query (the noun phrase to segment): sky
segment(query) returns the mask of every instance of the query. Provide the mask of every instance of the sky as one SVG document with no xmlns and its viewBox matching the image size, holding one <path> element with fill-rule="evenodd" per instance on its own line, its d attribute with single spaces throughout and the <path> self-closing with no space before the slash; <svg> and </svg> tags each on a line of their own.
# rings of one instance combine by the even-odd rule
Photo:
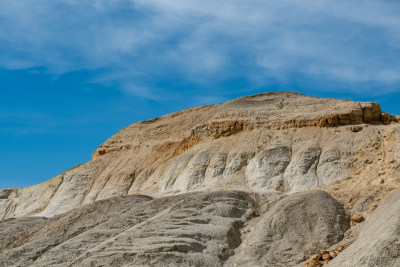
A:
<svg viewBox="0 0 400 267">
<path fill-rule="evenodd" d="M 0 188 L 28 186 L 39 183 L 91 159 L 92 152 L 103 142 L 120 129 L 130 124 L 194 106 L 219 103 L 241 96 L 277 90 L 293 91 L 315 96 L 379 102 L 384 111 L 400 115 L 400 4 L 398 0 L 311 0 L 307 1 L 245 0 L 219 1 L 215 0 L 19 0 L 0 0 Z"/>
</svg>

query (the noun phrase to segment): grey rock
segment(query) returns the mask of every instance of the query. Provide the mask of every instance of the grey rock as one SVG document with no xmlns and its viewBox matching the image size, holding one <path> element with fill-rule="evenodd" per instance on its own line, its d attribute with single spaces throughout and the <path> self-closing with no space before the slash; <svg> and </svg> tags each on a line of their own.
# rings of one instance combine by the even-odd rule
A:
<svg viewBox="0 0 400 267">
<path fill-rule="evenodd" d="M 283 146 L 278 146 L 276 147 L 270 148 L 263 150 L 256 155 L 252 158 L 247 167 L 245 172 L 248 184 L 254 189 L 278 189 L 280 185 L 283 185 L 283 174 L 289 163 L 291 159 L 291 147 Z"/>
<path fill-rule="evenodd" d="M 200 190 L 247 190 L 260 193 L 290 193 L 314 189 L 339 190 L 342 197 L 379 194 L 383 198 L 391 187 L 397 187 L 396 176 L 400 168 L 400 127 L 391 115 L 382 122 L 380 105 L 373 103 L 312 97 L 290 92 L 272 92 L 239 98 L 223 104 L 198 107 L 173 113 L 154 119 L 132 124 L 119 131 L 97 149 L 90 162 L 80 165 L 40 184 L 24 188 L 0 190 L 0 219 L 15 218 L 34 215 L 48 218 L 80 206 L 111 197 L 141 194 L 157 197 Z M 363 130 L 357 133 L 349 132 L 347 127 L 353 124 L 362 124 Z M 384 187 L 378 192 L 371 192 L 376 185 Z M 385 181 L 383 186 L 379 181 Z"/>
<path fill-rule="evenodd" d="M 386 198 L 370 216 L 364 223 L 357 239 L 346 249 L 335 258 L 329 266 L 336 267 L 348 267 L 352 266 L 365 267 L 371 267 L 380 266 L 385 267 L 400 266 L 400 189 L 397 189 Z"/>
<path fill-rule="evenodd" d="M 319 160 L 321 153 L 321 147 L 309 147 L 301 150 L 294 154 L 290 163 L 284 173 L 284 178 L 288 188 L 288 191 L 297 192 L 313 189 L 320 188 L 319 179 L 317 173 L 317 168 Z"/>
<path fill-rule="evenodd" d="M 0 266 L 162 266 L 220 266 L 232 254 L 234 249 L 241 243 L 240 226 L 253 214 L 253 202 L 248 194 L 239 192 L 227 192 L 194 193 L 154 199 L 144 196 L 133 196 L 114 198 L 96 202 L 52 218 L 8 236 L 0 245 Z M 0 229 L 9 228 L 3 223 Z M 23 223 L 21 219 L 17 219 L 18 223 Z"/>
<path fill-rule="evenodd" d="M 305 260 L 321 248 L 327 248 L 343 239 L 345 231 L 349 229 L 350 225 L 349 217 L 343 206 L 334 199 L 328 193 L 321 191 L 310 191 L 308 192 L 296 193 L 281 200 L 265 213 L 243 244 L 235 262 L 235 266 L 293 266 Z"/>
<path fill-rule="evenodd" d="M 290 92 L 272 92 L 243 97 L 221 104 L 191 108 L 127 126 L 98 147 L 90 162 L 80 165 L 38 185 L 21 188 L 0 190 L 0 266 L 217 266 L 290 266 L 301 262 L 320 249 L 327 249 L 345 235 L 344 241 L 351 243 L 363 228 L 358 238 L 337 260 L 339 266 L 393 266 L 398 265 L 399 222 L 398 194 L 380 205 L 372 217 L 369 213 L 394 189 L 399 187 L 400 159 L 400 117 L 381 112 L 380 104 L 374 103 L 312 97 Z M 349 230 L 348 216 L 344 210 L 343 205 L 352 213 L 361 213 L 366 220 L 353 225 Z M 348 127 L 363 129 L 357 132 L 349 131 Z M 308 190 L 321 189 L 328 193 Z M 249 218 L 258 213 L 260 217 Z"/>
</svg>

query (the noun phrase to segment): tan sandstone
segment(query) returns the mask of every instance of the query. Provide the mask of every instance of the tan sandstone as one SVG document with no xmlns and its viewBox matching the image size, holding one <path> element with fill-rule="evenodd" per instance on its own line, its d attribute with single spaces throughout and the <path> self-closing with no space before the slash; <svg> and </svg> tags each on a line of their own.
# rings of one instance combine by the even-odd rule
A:
<svg viewBox="0 0 400 267">
<path fill-rule="evenodd" d="M 388 240 L 395 241 L 396 220 L 388 220 L 397 211 L 386 199 L 389 194 L 398 194 L 400 165 L 400 117 L 383 112 L 378 103 L 312 97 L 290 92 L 273 92 L 243 97 L 221 104 L 191 108 L 127 126 L 108 139 L 94 151 L 92 160 L 71 169 L 43 183 L 29 187 L 0 190 L 0 266 L 97 266 L 101 264 L 109 266 L 263 266 L 297 266 L 309 259 L 321 248 L 326 248 L 318 257 L 308 261 L 307 266 L 320 266 L 327 263 L 334 266 L 371 266 L 398 263 L 373 252 L 380 251 L 382 255 L 397 256 L 397 246 L 387 252 Z M 360 224 L 351 224 L 351 214 L 361 214 L 366 221 Z M 379 233 L 368 237 L 368 231 L 379 229 Z M 358 256 L 356 251 L 364 246 L 365 250 Z M 374 218 L 380 222 L 375 224 L 370 218 Z M 339 244 L 351 245 L 347 249 Z"/>
</svg>

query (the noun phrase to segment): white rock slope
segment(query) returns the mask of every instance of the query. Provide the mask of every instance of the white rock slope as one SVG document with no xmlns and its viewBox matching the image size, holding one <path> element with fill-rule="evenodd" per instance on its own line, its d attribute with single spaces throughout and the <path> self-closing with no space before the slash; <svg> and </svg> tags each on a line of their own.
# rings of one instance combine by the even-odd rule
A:
<svg viewBox="0 0 400 267">
<path fill-rule="evenodd" d="M 381 111 L 378 103 L 318 98 L 287 92 L 273 92 L 239 98 L 222 104 L 192 108 L 130 125 L 121 130 L 96 149 L 90 162 L 77 166 L 43 183 L 30 187 L 0 190 L 0 266 L 263 266 L 293 266 L 308 259 L 319 250 L 345 243 L 350 246 L 329 264 L 336 266 L 399 266 L 398 195 L 397 191 L 381 204 L 388 194 L 400 186 L 400 118 Z M 349 217 L 356 213 L 366 220 L 349 223 Z M 325 263 L 318 258 L 308 264 L 319 266 Z"/>
</svg>

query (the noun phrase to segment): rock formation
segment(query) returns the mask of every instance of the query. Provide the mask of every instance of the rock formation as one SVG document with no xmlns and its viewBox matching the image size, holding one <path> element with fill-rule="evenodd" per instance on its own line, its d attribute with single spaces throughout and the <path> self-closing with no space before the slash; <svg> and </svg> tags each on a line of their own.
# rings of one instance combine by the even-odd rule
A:
<svg viewBox="0 0 400 267">
<path fill-rule="evenodd" d="M 400 266 L 400 189 L 397 189 L 386 198 L 371 215 L 365 223 L 365 225 L 361 228 L 360 233 L 355 241 L 342 253 L 333 261 L 331 266 L 337 267 L 342 266 L 363 266 L 367 267 L 378 266 Z"/>
<path fill-rule="evenodd" d="M 192 108 L 130 125 L 121 130 L 96 149 L 90 162 L 77 166 L 43 183 L 30 187 L 0 190 L 0 235 L 3 241 L 0 245 L 0 266 L 11 266 L 278 266 L 294 266 L 305 263 L 321 264 L 324 256 L 335 266 L 395 266 L 400 254 L 397 245 L 400 234 L 392 219 L 400 206 L 392 196 L 381 204 L 388 194 L 400 186 L 400 128 L 400 117 L 383 112 L 377 103 L 318 98 L 287 92 L 273 92 L 239 98 L 222 104 Z M 349 247 L 333 258 L 326 256 L 341 244 Z M 368 234 L 372 228 L 380 229 L 376 238 Z M 319 259 L 310 259 L 320 250 L 324 250 Z M 364 247 L 362 254 L 354 252 Z"/>
<path fill-rule="evenodd" d="M 235 265 L 244 266 L 290 266 L 295 263 L 302 262 L 314 252 L 316 248 L 328 247 L 339 242 L 344 238 L 344 234 L 350 226 L 349 221 L 349 217 L 343 206 L 334 199 L 328 193 L 321 191 L 308 191 L 294 194 L 282 199 L 263 215 L 261 219 L 251 232 L 243 244 L 240 253 L 232 259 Z"/>
</svg>

